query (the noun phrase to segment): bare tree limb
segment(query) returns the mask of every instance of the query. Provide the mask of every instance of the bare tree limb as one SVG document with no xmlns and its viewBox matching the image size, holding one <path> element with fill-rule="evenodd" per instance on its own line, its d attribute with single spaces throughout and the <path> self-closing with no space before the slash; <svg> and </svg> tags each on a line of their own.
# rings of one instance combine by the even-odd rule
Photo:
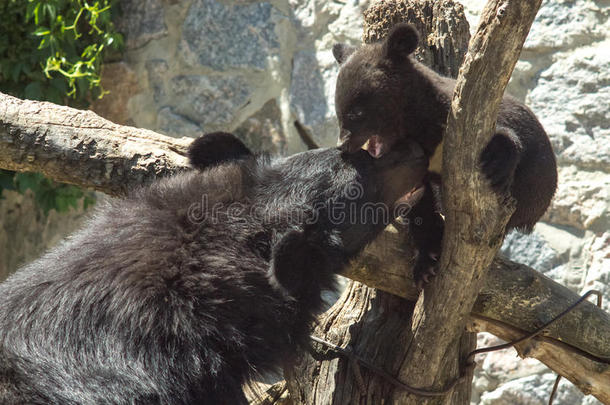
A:
<svg viewBox="0 0 610 405">
<path fill-rule="evenodd" d="M 187 168 L 184 152 L 190 140 L 171 138 L 149 131 L 113 124 L 93 114 L 48 103 L 20 100 L 0 93 L 0 168 L 16 170 L 37 170 L 57 181 L 69 180 L 73 183 L 94 188 L 115 195 L 124 194 L 129 188 L 154 178 Z M 553 317 L 578 298 L 576 294 L 526 266 L 496 257 L 473 307 L 469 325 L 477 331 L 488 331 L 506 340 L 510 340 L 536 328 Z M 537 358 L 581 388 L 584 392 L 593 394 L 604 403 L 610 403 L 610 367 L 606 364 L 593 362 L 580 354 L 610 358 L 610 315 L 591 304 L 583 304 L 541 337 L 520 349 L 522 355 Z M 419 295 L 410 275 L 409 254 L 403 247 L 403 239 L 395 229 L 389 228 L 346 270 L 345 275 L 368 285 L 414 301 Z M 100 170 L 108 164 L 114 168 L 110 171 Z M 89 144 L 87 148 L 80 146 L 73 152 L 74 145 Z M 143 160 L 144 170 L 138 165 Z"/>
<path fill-rule="evenodd" d="M 187 138 L 177 139 L 164 136 L 148 130 L 117 125 L 98 116 L 94 112 L 78 110 L 50 103 L 22 100 L 0 93 L 0 169 L 41 172 L 57 181 L 94 189 L 112 195 L 121 195 L 133 187 L 150 181 L 159 176 L 167 175 L 187 166 L 186 149 L 191 140 Z"/>
<path fill-rule="evenodd" d="M 401 368 L 400 378 L 409 385 L 439 390 L 448 385 L 459 376 L 451 374 L 458 360 L 459 342 L 466 322 L 487 271 L 502 242 L 505 225 L 514 210 L 514 204 L 501 204 L 485 183 L 478 168 L 480 153 L 490 140 L 503 94 L 528 32 L 542 0 L 489 0 L 483 11 L 477 30 L 469 45 L 469 49 L 459 74 L 444 138 L 443 171 L 443 196 L 452 196 L 444 199 L 446 219 L 439 276 L 422 294 L 415 309 L 412 324 L 414 341 Z M 394 398 L 404 404 L 451 404 L 453 400 L 451 395 L 441 399 L 435 398 L 425 400 L 405 394 Z"/>
<path fill-rule="evenodd" d="M 519 264 L 498 256 L 493 261 L 472 309 L 467 326 L 469 330 L 489 332 L 507 341 L 514 340 L 536 329 L 553 318 L 579 298 L 577 294 L 527 266 Z M 520 356 L 536 358 L 558 373 L 567 378 L 585 393 L 593 395 L 604 403 L 610 403 L 610 364 L 593 361 L 586 357 L 597 357 L 610 360 L 610 315 L 591 303 L 584 303 L 538 337 L 517 346 Z M 416 300 L 418 296 L 409 264 L 409 253 L 404 250 L 404 239 L 393 228 L 389 228 L 354 261 L 344 275 L 367 285 L 410 300 Z"/>
<path fill-rule="evenodd" d="M 319 148 L 319 147 L 313 138 L 309 130 L 299 121 L 295 119 L 294 123 L 293 123 L 301 139 L 306 146 L 310 150 Z"/>
</svg>

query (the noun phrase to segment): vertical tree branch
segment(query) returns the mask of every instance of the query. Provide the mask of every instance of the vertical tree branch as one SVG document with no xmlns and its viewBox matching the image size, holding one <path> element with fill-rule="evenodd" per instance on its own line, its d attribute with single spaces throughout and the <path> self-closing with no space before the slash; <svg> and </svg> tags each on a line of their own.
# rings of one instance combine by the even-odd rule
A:
<svg viewBox="0 0 610 405">
<path fill-rule="evenodd" d="M 446 370 L 454 369 L 460 337 L 487 270 L 502 241 L 504 227 L 515 207 L 499 201 L 482 179 L 478 166 L 480 153 L 490 139 L 495 123 L 501 99 L 528 32 L 542 0 L 490 0 L 485 7 L 475 36 L 471 39 L 467 56 L 459 74 L 444 141 L 443 170 L 443 191 L 446 214 L 446 225 L 439 276 L 422 294 L 416 306 L 412 323 L 414 342 L 401 368 L 400 379 L 413 386 L 441 389 L 459 376 L 446 374 Z M 400 394 L 395 400 L 410 404 L 435 403 L 456 403 L 451 395 L 441 399 L 424 399 Z"/>
<path fill-rule="evenodd" d="M 405 357 L 413 341 L 410 327 L 414 304 L 351 281 L 341 299 L 325 314 L 319 319 L 319 324 L 315 331 L 316 335 L 341 347 L 350 347 L 357 355 L 394 376 L 398 375 Z M 383 39 L 395 23 L 407 22 L 416 26 L 422 40 L 415 55 L 418 59 L 440 73 L 455 77 L 466 52 L 469 35 L 468 25 L 461 5 L 451 0 L 380 0 L 372 3 L 364 13 L 364 42 L 374 42 Z M 369 404 L 386 402 L 401 390 L 380 375 L 362 367 L 357 379 L 354 365 L 346 358 L 340 357 L 330 361 L 321 362 L 305 354 L 293 370 L 287 370 L 287 381 L 293 400 L 298 403 L 317 404 Z M 381 269 L 381 262 L 390 261 L 395 264 L 395 275 L 383 277 L 388 285 L 393 285 L 410 270 L 410 255 L 400 254 L 385 234 L 373 249 L 379 254 L 377 258 L 362 264 L 359 275 L 368 272 L 373 279 Z M 468 404 L 471 388 L 465 384 L 454 391 L 461 404 Z M 474 348 L 474 334 L 465 331 L 463 342 L 464 352 Z M 410 298 L 418 296 L 412 285 L 400 292 L 412 291 Z M 453 370 L 448 370 L 450 376 L 458 372 L 457 359 Z M 400 238 L 404 246 L 404 236 Z"/>
</svg>

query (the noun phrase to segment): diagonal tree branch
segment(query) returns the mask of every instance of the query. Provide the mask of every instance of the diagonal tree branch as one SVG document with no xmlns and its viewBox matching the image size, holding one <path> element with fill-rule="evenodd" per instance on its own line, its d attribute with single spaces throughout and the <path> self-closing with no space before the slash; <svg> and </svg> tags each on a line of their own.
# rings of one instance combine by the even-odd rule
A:
<svg viewBox="0 0 610 405">
<path fill-rule="evenodd" d="M 478 167 L 480 153 L 490 140 L 503 94 L 540 4 L 542 0 L 489 0 L 484 9 L 476 32 L 469 44 L 469 50 L 459 72 L 444 139 L 443 168 L 443 196 L 452 196 L 444 199 L 446 219 L 439 276 L 421 295 L 415 309 L 412 323 L 413 343 L 401 367 L 400 378 L 409 385 L 439 390 L 447 386 L 459 376 L 450 374 L 459 360 L 460 340 L 465 325 L 488 269 L 502 242 L 504 228 L 515 207 L 510 204 L 501 204 L 483 180 Z M 404 394 L 394 400 L 408 404 L 451 404 L 453 397 L 423 399 Z"/>
<path fill-rule="evenodd" d="M 0 93 L 0 168 L 21 171 L 39 171 L 53 179 L 92 188 L 114 195 L 121 195 L 135 185 L 187 168 L 185 150 L 191 139 L 177 139 L 135 128 L 116 125 L 87 111 L 81 111 L 48 103 L 20 100 Z M 506 340 L 510 340 L 536 328 L 556 315 L 578 298 L 576 294 L 526 266 L 497 257 L 490 266 L 490 271 L 470 315 L 468 326 L 473 330 L 490 332 Z M 610 315 L 591 304 L 584 304 L 553 327 L 542 336 L 520 347 L 521 354 L 539 359 L 554 370 L 568 378 L 585 392 L 593 394 L 604 403 L 610 403 L 610 366 L 584 358 L 583 353 L 589 356 L 610 357 Z M 410 276 L 408 252 L 404 250 L 404 240 L 395 229 L 389 228 L 356 259 L 344 275 L 373 287 L 410 300 L 417 300 L 418 292 Z"/>
<path fill-rule="evenodd" d="M 466 326 L 468 330 L 477 332 L 488 331 L 506 341 L 515 340 L 536 329 L 556 316 L 579 298 L 577 294 L 527 266 L 497 256 L 493 261 L 470 313 Z M 591 303 L 583 303 L 541 335 L 516 347 L 521 357 L 534 357 L 575 384 L 583 393 L 593 395 L 604 403 L 610 403 L 610 346 L 610 315 Z M 410 254 L 404 248 L 404 238 L 390 227 L 354 261 L 344 275 L 367 285 L 413 301 L 418 298 L 419 293 L 411 276 L 409 265 Z M 605 359 L 607 363 L 592 361 L 591 356 Z"/>
</svg>

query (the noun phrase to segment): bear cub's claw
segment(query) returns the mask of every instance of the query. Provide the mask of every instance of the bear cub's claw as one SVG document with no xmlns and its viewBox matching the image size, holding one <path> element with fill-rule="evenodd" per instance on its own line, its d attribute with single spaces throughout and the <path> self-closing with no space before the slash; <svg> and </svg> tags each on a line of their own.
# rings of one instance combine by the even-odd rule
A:
<svg viewBox="0 0 610 405">
<path fill-rule="evenodd" d="M 482 171 L 485 176 L 489 181 L 492 188 L 497 194 L 505 194 L 509 193 L 513 181 L 515 170 L 519 162 L 521 149 L 521 144 L 515 133 L 510 129 L 503 127 L 498 127 L 496 132 L 481 154 L 480 162 Z"/>
</svg>

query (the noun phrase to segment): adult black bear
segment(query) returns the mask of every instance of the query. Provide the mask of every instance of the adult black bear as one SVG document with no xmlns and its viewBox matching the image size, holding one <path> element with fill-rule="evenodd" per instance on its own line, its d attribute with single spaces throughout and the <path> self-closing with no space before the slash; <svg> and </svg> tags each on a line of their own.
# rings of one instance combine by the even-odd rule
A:
<svg viewBox="0 0 610 405">
<path fill-rule="evenodd" d="M 351 157 L 335 149 L 317 150 L 277 159 L 253 156 L 245 146 L 230 134 L 216 134 L 196 140 L 190 149 L 191 163 L 202 171 L 191 171 L 161 180 L 120 200 L 114 200 L 99 208 L 86 227 L 46 255 L 22 269 L 0 285 L 0 404 L 190 404 L 231 405 L 247 403 L 241 387 L 246 379 L 274 369 L 308 341 L 308 327 L 321 306 L 320 290 L 333 287 L 334 275 L 388 223 L 393 202 L 423 179 L 428 163 L 420 147 L 399 151 L 377 161 L 364 152 Z M 366 209 L 372 203 L 375 212 Z"/>
<path fill-rule="evenodd" d="M 411 55 L 418 45 L 418 36 L 414 27 L 406 24 L 397 24 L 384 41 L 364 46 L 358 49 L 341 44 L 334 45 L 333 52 L 341 66 L 336 85 L 336 111 L 340 126 L 340 148 L 350 152 L 358 151 L 364 145 L 372 156 L 379 158 L 405 139 L 418 142 L 431 160 L 434 171 L 435 153 L 439 151 L 456 80 L 441 76 L 417 61 Z M 517 202 L 516 210 L 508 222 L 507 230 L 515 228 L 529 232 L 548 207 L 556 189 L 557 177 L 555 157 L 546 133 L 532 112 L 524 105 L 512 97 L 505 96 L 500 106 L 495 134 L 481 155 L 481 168 L 497 193 L 510 192 Z M 439 202 L 432 192 L 440 187 L 432 181 L 426 183 L 426 194 L 411 215 L 422 217 L 423 221 L 413 233 L 419 252 L 414 274 L 419 281 L 427 281 L 429 274 L 433 274 L 440 248 L 443 225 L 434 210 L 440 210 Z M 440 181 L 440 177 L 431 174 L 430 179 Z"/>
</svg>

